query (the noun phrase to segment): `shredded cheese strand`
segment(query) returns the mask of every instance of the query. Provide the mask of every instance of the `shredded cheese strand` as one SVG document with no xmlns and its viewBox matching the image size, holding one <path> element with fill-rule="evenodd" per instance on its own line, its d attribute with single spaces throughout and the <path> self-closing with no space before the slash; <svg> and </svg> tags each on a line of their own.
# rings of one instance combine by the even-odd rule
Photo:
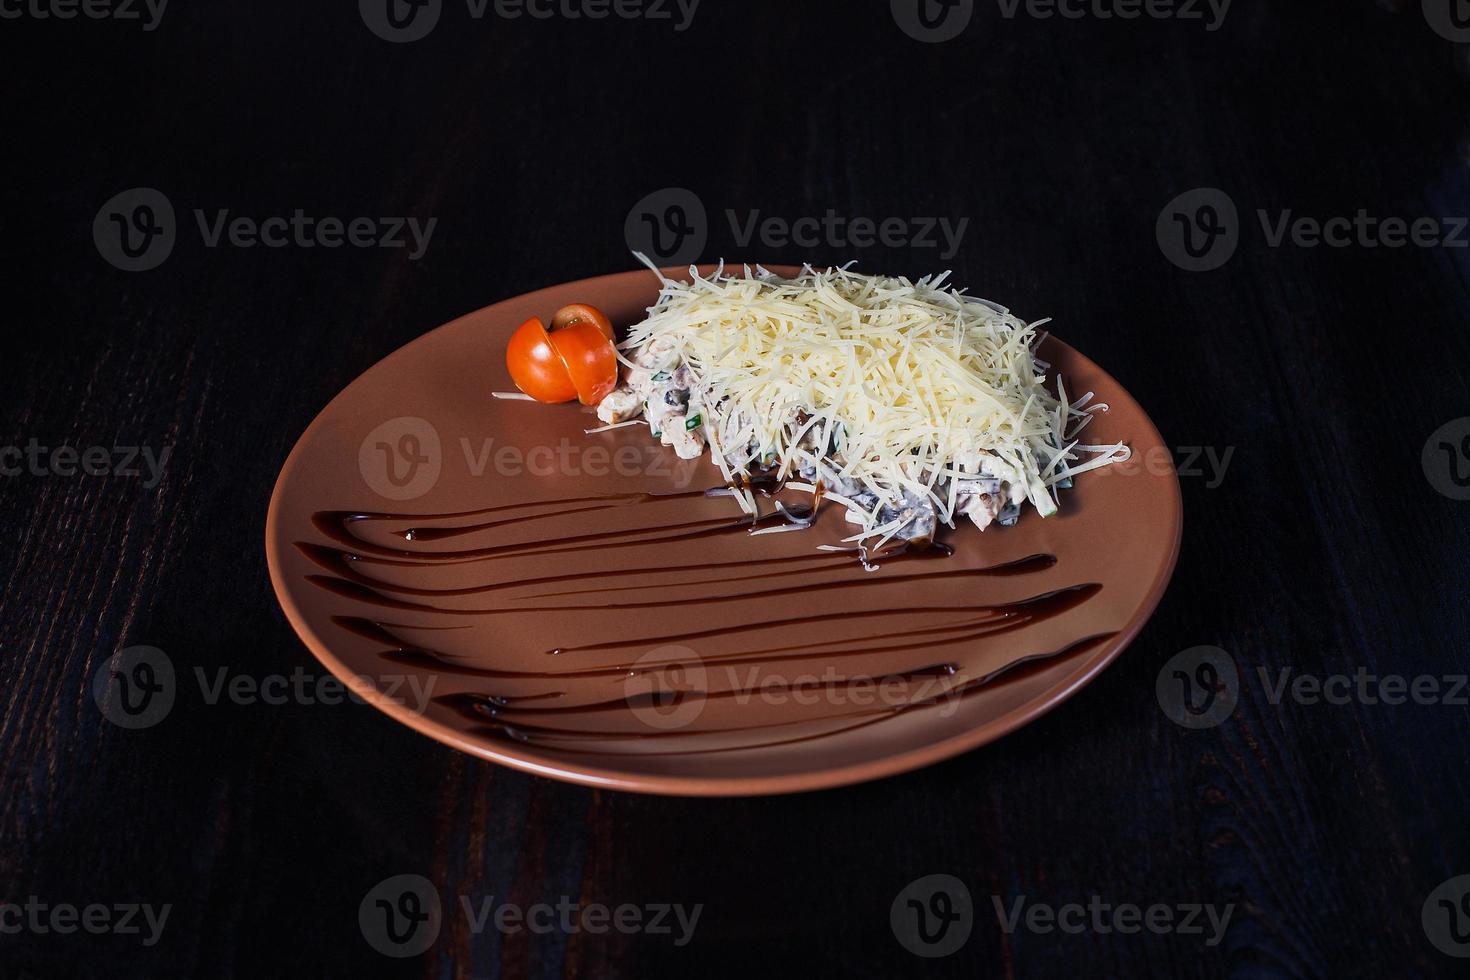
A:
<svg viewBox="0 0 1470 980">
<path fill-rule="evenodd" d="M 783 479 L 824 465 L 893 504 L 907 492 L 933 501 L 942 521 L 952 526 L 956 496 L 953 479 L 942 494 L 935 489 L 941 477 L 973 478 L 978 454 L 992 454 L 1016 469 L 1026 496 L 1044 516 L 1056 511 L 1052 487 L 1076 475 L 1129 457 L 1127 445 L 1081 445 L 1072 437 L 1106 405 L 1090 404 L 1092 392 L 1070 401 L 1059 379 L 1056 396 L 1044 388 L 1048 367 L 1034 356 L 1043 319 L 1029 324 L 998 305 L 944 285 L 948 273 L 917 279 L 863 275 L 848 268 L 815 269 L 806 265 L 799 276 L 786 280 L 758 267 L 754 275 L 725 275 L 723 266 L 707 279 L 692 266 L 688 283 L 661 277 L 661 295 L 621 348 L 634 354 L 654 342 L 695 372 L 693 395 L 703 407 L 714 459 L 732 482 L 765 456 Z M 891 531 L 870 523 L 858 540 Z"/>
</svg>

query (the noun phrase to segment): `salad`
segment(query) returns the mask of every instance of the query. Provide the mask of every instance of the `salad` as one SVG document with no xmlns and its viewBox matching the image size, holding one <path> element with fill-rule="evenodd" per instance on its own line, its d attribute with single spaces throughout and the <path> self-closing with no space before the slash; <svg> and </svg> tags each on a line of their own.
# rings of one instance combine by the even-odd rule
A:
<svg viewBox="0 0 1470 980">
<path fill-rule="evenodd" d="M 750 266 L 728 272 L 723 265 L 707 278 L 691 268 L 688 282 L 661 277 L 660 297 L 619 345 L 607 317 L 590 305 L 559 310 L 549 331 L 533 318 L 516 331 L 506 356 L 512 377 L 524 393 L 543 402 L 578 400 L 595 407 L 603 429 L 639 424 L 683 459 L 708 453 L 745 511 L 758 513 L 752 484 L 761 479 L 839 503 L 860 531 L 847 540 L 875 548 L 890 540 L 932 541 L 938 526 L 966 518 L 978 528 L 1014 524 L 1027 504 L 1045 518 L 1058 510 L 1058 495 L 1078 474 L 1129 458 L 1126 444 L 1084 444 L 1080 433 L 1103 406 L 1089 393 L 1070 401 L 1061 378 L 1047 388 L 1048 365 L 1035 356 L 1044 321 L 1028 323 L 996 304 L 945 285 L 948 273 L 917 279 L 860 274 L 849 267 L 804 268 L 790 279 Z M 791 530 L 810 523 L 792 515 Z"/>
</svg>

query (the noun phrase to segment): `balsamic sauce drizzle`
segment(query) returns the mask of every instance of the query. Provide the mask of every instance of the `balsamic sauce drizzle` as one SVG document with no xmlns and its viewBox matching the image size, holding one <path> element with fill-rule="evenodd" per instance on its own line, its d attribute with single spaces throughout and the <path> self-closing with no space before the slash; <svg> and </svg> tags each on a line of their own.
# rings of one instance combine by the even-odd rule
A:
<svg viewBox="0 0 1470 980">
<path fill-rule="evenodd" d="M 596 552 L 749 532 L 768 522 L 813 521 L 820 500 L 820 486 L 811 506 L 757 517 L 714 517 L 574 535 L 554 535 L 529 542 L 437 551 L 423 545 L 583 513 L 720 494 L 723 489 L 565 497 L 437 515 L 321 510 L 312 517 L 313 527 L 333 544 L 295 541 L 296 549 L 327 574 L 306 575 L 308 581 L 343 598 L 388 609 L 444 616 L 480 617 L 504 613 L 655 609 L 689 601 L 667 596 L 667 590 L 808 575 L 863 561 L 855 549 L 605 571 L 580 571 L 443 589 L 395 583 L 368 574 L 371 567 L 426 568 L 467 563 L 490 563 L 503 558 Z M 954 643 L 1013 631 L 1058 616 L 1092 599 L 1102 587 L 1096 583 L 1080 583 L 1007 603 L 986 606 L 866 606 L 858 610 L 746 621 L 730 627 L 663 633 L 578 646 L 561 646 L 543 652 L 557 659 L 557 670 L 509 670 L 468 663 L 400 636 L 401 631 L 470 629 L 469 624 L 414 625 L 340 614 L 331 621 L 343 630 L 382 645 L 381 657 L 394 663 L 485 680 L 606 680 L 608 683 L 692 666 L 675 660 L 646 664 L 640 660 L 577 666 L 562 655 L 604 654 L 704 638 L 782 629 L 782 636 L 819 636 L 777 647 L 756 645 L 698 660 L 698 667 L 762 664 L 911 650 L 918 636 L 932 643 Z M 937 702 L 936 699 L 966 699 L 1001 675 L 1029 661 L 1053 659 L 1092 647 L 1116 634 L 1095 634 L 1048 654 L 1024 657 L 982 677 L 967 678 L 934 696 L 821 716 L 711 728 L 654 729 L 643 725 L 638 731 L 557 726 L 555 719 L 666 707 L 686 699 L 725 700 L 751 692 L 736 691 L 656 691 L 561 705 L 565 690 L 526 695 L 459 693 L 434 700 L 481 726 L 481 734 L 540 744 L 565 752 L 616 754 L 607 742 L 736 733 L 753 733 L 803 724 L 826 728 L 815 734 L 662 754 L 703 754 L 791 744 L 859 729 Z M 1056 558 L 1049 554 L 1033 554 L 995 567 L 917 572 L 733 591 L 699 598 L 700 603 L 752 602 L 800 588 L 803 593 L 861 589 L 896 581 L 1022 576 L 1055 566 Z M 840 641 L 790 628 L 901 614 L 960 617 Z M 871 559 L 887 563 L 929 563 L 953 555 L 953 549 L 936 541 L 894 545 Z M 462 609 L 413 600 L 492 595 L 505 590 L 548 585 L 554 589 L 508 599 L 508 606 Z M 881 682 L 932 684 L 962 674 L 958 663 L 939 663 L 874 679 Z M 526 600 L 562 599 L 658 589 L 665 598 L 585 604 L 527 605 Z M 403 545 L 381 544 L 357 532 L 379 524 Z M 781 482 L 758 476 L 744 485 L 770 497 L 781 489 Z M 676 580 L 658 583 L 607 584 L 628 577 L 677 573 Z M 566 744 L 592 741 L 598 746 L 585 750 Z M 687 573 L 716 573 L 713 577 L 688 578 Z M 850 679 L 828 679 L 826 685 L 842 685 Z"/>
<path fill-rule="evenodd" d="M 646 728 L 636 731 L 561 728 L 553 724 L 516 720 L 510 715 L 519 714 L 539 718 L 558 713 L 566 715 L 625 707 L 629 710 L 676 707 L 690 699 L 716 700 L 749 695 L 749 692 L 726 691 L 714 692 L 693 691 L 649 692 L 599 704 L 563 708 L 516 707 L 513 699 L 473 694 L 450 695 L 434 699 L 467 719 L 481 722 L 481 734 L 524 744 L 534 743 L 568 754 L 606 755 L 617 754 L 607 743 L 622 741 L 642 742 L 654 739 L 768 731 L 805 724 L 844 723 L 839 727 L 789 738 L 663 752 L 638 750 L 621 753 L 642 756 L 715 754 L 790 745 L 854 731 L 902 716 L 911 710 L 970 698 L 1007 674 L 1037 662 L 1058 659 L 1093 648 L 1117 634 L 1103 633 L 1085 637 L 1055 651 L 1024 657 L 993 671 L 931 694 L 922 694 L 911 701 L 875 707 L 863 706 L 814 719 L 800 718 L 760 725 L 669 729 Z M 909 681 L 923 678 L 952 676 L 958 673 L 954 664 L 940 664 L 882 678 Z M 580 741 L 597 741 L 596 749 L 582 749 L 573 744 Z"/>
</svg>

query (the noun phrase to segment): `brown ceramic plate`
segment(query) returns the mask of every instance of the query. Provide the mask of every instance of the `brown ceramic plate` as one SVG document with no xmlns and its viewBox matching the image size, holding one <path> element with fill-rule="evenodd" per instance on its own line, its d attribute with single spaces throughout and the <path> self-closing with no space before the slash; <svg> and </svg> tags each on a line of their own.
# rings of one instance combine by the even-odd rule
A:
<svg viewBox="0 0 1470 980">
<path fill-rule="evenodd" d="M 513 390 L 504 365 L 505 340 L 523 320 L 574 301 L 597 304 L 623 329 L 657 298 L 656 279 L 642 270 L 557 286 L 495 304 L 432 331 L 378 363 L 333 400 L 302 436 L 279 474 L 265 531 L 272 583 L 291 623 L 321 663 L 385 713 L 453 747 L 527 772 L 615 789 L 690 795 L 765 794 L 835 786 L 907 771 L 985 744 L 1039 716 L 1078 690 L 1118 655 L 1153 612 L 1173 571 L 1181 534 L 1180 489 L 1159 434 L 1138 404 L 1108 374 L 1065 344 L 1049 339 L 1041 352 L 1074 393 L 1092 391 L 1111 407 L 1090 425 L 1091 442 L 1128 441 L 1134 461 L 1081 476 L 1051 519 L 1027 511 L 1015 527 L 942 531 L 953 557 L 889 562 L 868 573 L 852 557 L 815 550 L 855 531 L 829 502 L 810 531 L 751 535 L 732 500 L 701 493 L 722 483 L 709 460 L 680 461 L 639 426 L 586 435 L 598 423 L 588 409 L 491 398 L 491 392 Z"/>
</svg>

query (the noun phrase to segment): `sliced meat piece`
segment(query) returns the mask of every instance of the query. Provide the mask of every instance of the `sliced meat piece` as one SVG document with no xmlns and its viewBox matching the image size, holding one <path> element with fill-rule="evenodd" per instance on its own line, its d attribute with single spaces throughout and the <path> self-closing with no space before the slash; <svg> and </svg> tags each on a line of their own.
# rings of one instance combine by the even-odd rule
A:
<svg viewBox="0 0 1470 980">
<path fill-rule="evenodd" d="M 626 385 L 616 389 L 603 398 L 597 407 L 597 418 L 607 424 L 617 424 L 634 418 L 642 412 L 643 402 L 641 396 Z"/>
<path fill-rule="evenodd" d="M 977 528 L 983 531 L 999 516 L 1002 506 L 1001 498 L 998 494 L 980 492 L 976 493 L 956 494 L 956 511 L 969 518 Z"/>
<path fill-rule="evenodd" d="M 687 428 L 688 418 L 682 414 L 675 416 L 665 418 L 660 438 L 663 444 L 672 448 L 681 459 L 694 459 L 700 457 L 705 450 L 705 441 L 703 433 L 698 424 L 693 428 Z"/>
</svg>

